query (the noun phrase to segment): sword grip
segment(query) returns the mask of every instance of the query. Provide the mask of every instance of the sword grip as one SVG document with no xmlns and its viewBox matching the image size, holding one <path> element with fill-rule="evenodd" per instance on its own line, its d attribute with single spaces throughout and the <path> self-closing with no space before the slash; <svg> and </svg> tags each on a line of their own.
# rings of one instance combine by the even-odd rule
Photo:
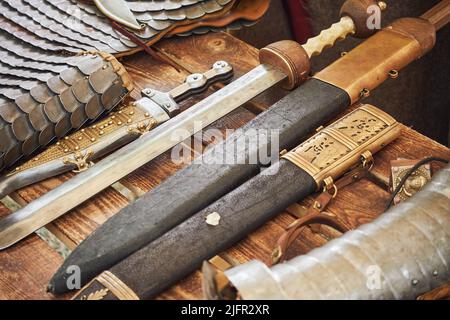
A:
<svg viewBox="0 0 450 320">
<path fill-rule="evenodd" d="M 346 16 L 342 17 L 340 21 L 334 24 L 328 29 L 324 30 L 317 36 L 308 40 L 303 46 L 309 57 L 321 54 L 324 49 L 330 47 L 334 46 L 336 41 L 345 39 L 349 34 L 355 34 L 355 25 L 353 21 L 350 17 Z"/>
</svg>

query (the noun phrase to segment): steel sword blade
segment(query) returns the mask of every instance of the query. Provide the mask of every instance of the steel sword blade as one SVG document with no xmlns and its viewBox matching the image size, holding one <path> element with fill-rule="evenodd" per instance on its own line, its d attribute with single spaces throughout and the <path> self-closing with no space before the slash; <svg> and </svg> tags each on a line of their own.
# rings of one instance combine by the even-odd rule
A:
<svg viewBox="0 0 450 320">
<path fill-rule="evenodd" d="M 89 170 L 83 172 L 19 210 L 0 221 L 0 250 L 9 247 L 88 199 L 117 181 L 214 122 L 286 78 L 285 74 L 271 66 L 265 65 L 260 65 L 248 73 L 198 103 L 179 115 L 175 117 L 99 162 Z M 173 132 L 177 132 L 177 137 L 173 136 Z M 101 175 L 103 179 L 95 179 Z"/>
</svg>

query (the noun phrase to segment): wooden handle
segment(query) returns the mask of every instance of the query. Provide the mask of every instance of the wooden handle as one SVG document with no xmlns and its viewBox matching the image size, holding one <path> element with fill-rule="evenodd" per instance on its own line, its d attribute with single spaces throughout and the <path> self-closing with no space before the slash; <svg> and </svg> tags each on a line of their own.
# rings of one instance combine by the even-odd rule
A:
<svg viewBox="0 0 450 320">
<path fill-rule="evenodd" d="M 450 22 L 450 0 L 443 0 L 420 17 L 427 20 L 435 26 L 436 30 L 440 29 Z"/>
</svg>

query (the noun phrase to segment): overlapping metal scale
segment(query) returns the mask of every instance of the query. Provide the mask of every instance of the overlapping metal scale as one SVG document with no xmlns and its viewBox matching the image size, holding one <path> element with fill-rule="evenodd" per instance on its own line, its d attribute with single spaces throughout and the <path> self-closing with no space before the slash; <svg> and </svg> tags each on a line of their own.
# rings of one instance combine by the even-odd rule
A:
<svg viewBox="0 0 450 320">
<path fill-rule="evenodd" d="M 39 56 L 43 54 L 43 50 L 36 47 L 31 50 L 16 53 L 6 50 L 0 51 L 0 76 L 2 80 L 0 90 L 0 171 L 5 167 L 9 167 L 15 164 L 19 159 L 29 156 L 42 146 L 46 146 L 53 140 L 64 137 L 68 132 L 96 119 L 104 113 L 109 111 L 119 104 L 132 88 L 122 66 L 110 55 L 106 53 L 94 53 L 64 58 L 60 57 L 53 62 L 39 61 Z M 13 42 L 16 48 L 20 49 L 22 44 Z"/>
<path fill-rule="evenodd" d="M 111 69 L 111 63 L 97 56 L 92 59 L 77 55 L 82 52 L 102 52 L 117 56 L 125 55 L 138 49 L 137 44 L 111 26 L 111 21 L 96 7 L 93 1 L 65 0 L 1 0 L 0 5 L 0 138 L 0 171 L 3 167 L 13 165 L 17 160 L 32 153 L 42 146 L 106 112 L 117 103 L 114 99 L 121 97 L 128 92 L 116 73 L 102 74 L 105 80 L 98 82 L 101 77 L 96 75 Z M 143 1 L 125 1 L 143 29 L 137 31 L 129 30 L 144 42 L 152 44 L 164 36 L 200 34 L 210 31 L 219 31 L 224 29 L 201 26 L 197 26 L 197 22 L 203 19 L 223 16 L 229 12 L 238 0 L 141 0 Z M 90 70 L 82 70 L 86 58 L 88 62 L 97 61 Z M 252 21 L 237 21 L 228 26 L 234 29 Z M 107 92 L 114 101 L 106 101 Z M 100 69 L 106 64 L 110 66 L 105 69 Z"/>
</svg>

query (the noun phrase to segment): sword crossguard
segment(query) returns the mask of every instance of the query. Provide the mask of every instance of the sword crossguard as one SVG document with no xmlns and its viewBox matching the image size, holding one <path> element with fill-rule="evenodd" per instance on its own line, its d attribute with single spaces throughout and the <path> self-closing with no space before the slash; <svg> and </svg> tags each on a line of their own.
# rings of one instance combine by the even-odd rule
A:
<svg viewBox="0 0 450 320">
<path fill-rule="evenodd" d="M 174 116 L 180 112 L 180 108 L 178 103 L 195 95 L 205 92 L 209 87 L 218 82 L 227 82 L 231 80 L 234 74 L 232 66 L 228 63 L 224 61 L 216 61 L 211 69 L 202 74 L 200 73 L 195 73 L 187 76 L 184 83 L 167 92 L 163 92 L 149 88 L 145 88 L 142 92 L 142 95 L 148 98 L 165 110 L 170 117 Z"/>
</svg>

